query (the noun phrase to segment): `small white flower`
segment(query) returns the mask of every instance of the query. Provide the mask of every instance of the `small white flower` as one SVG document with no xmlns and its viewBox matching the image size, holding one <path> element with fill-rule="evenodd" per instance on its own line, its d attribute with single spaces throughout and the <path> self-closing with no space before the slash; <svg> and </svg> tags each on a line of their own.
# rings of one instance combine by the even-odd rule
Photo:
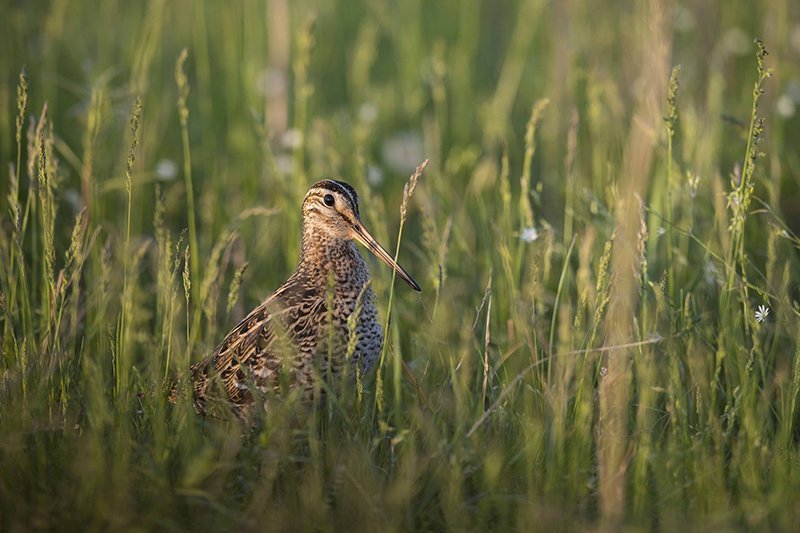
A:
<svg viewBox="0 0 800 533">
<path fill-rule="evenodd" d="M 422 136 L 418 131 L 400 131 L 385 140 L 381 148 L 381 155 L 384 164 L 390 172 L 403 175 L 411 173 L 425 156 L 425 148 Z"/>
<path fill-rule="evenodd" d="M 787 94 L 782 94 L 777 100 L 775 104 L 776 110 L 780 116 L 787 119 L 795 115 L 796 107 L 794 100 Z"/>
<path fill-rule="evenodd" d="M 300 148 L 303 144 L 303 133 L 297 129 L 293 128 L 288 130 L 283 134 L 281 138 L 281 142 L 284 148 L 291 149 L 295 149 Z"/>
<path fill-rule="evenodd" d="M 608 371 L 607 367 L 600 367 L 599 372 L 601 378 L 605 378 L 608 373 Z"/>
<path fill-rule="evenodd" d="M 359 107 L 358 112 L 358 119 L 362 122 L 367 123 L 371 123 L 375 121 L 378 116 L 378 110 L 374 103 L 366 102 Z"/>
<path fill-rule="evenodd" d="M 376 186 L 380 185 L 383 181 L 384 174 L 380 167 L 373 165 L 369 165 L 367 168 L 367 182 L 372 186 Z"/>
<path fill-rule="evenodd" d="M 520 235 L 520 239 L 527 243 L 535 242 L 538 238 L 538 230 L 534 227 L 529 227 L 523 229 Z"/>
<path fill-rule="evenodd" d="M 178 172 L 178 168 L 177 164 L 173 161 L 169 159 L 162 159 L 157 162 L 155 169 L 155 173 L 158 179 L 164 181 L 168 181 L 172 180 L 176 177 Z"/>
<path fill-rule="evenodd" d="M 755 317 L 756 321 L 760 323 L 765 321 L 769 313 L 769 308 L 763 305 L 759 305 L 759 306 L 755 313 Z"/>
</svg>

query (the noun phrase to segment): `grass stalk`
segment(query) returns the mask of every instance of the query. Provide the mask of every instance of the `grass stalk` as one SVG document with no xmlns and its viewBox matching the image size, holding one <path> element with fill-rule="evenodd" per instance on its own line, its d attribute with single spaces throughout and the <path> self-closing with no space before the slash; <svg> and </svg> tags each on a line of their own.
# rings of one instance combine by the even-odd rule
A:
<svg viewBox="0 0 800 533">
<path fill-rule="evenodd" d="M 388 343 L 387 341 L 390 330 L 394 296 L 394 289 L 396 277 L 396 273 L 393 269 L 391 276 L 386 316 L 384 323 L 384 342 L 382 346 L 376 376 L 376 399 L 378 411 L 382 412 L 383 402 L 383 371 Z M 408 204 L 414 192 L 418 180 L 429 161 L 425 160 L 415 169 L 404 188 L 400 212 L 400 218 L 396 248 L 394 256 L 396 262 L 398 258 L 408 208 Z M 399 346 L 395 346 L 393 360 L 394 408 L 398 409 L 401 404 L 401 381 L 403 361 Z"/>
<path fill-rule="evenodd" d="M 129 324 L 132 320 L 133 304 L 133 281 L 131 277 L 131 226 L 133 207 L 133 176 L 136 151 L 139 141 L 138 137 L 142 108 L 141 100 L 137 97 L 133 104 L 129 122 L 129 148 L 125 168 L 126 214 L 123 265 L 123 285 L 121 310 L 118 322 L 116 346 L 114 353 L 114 397 L 118 402 L 122 400 L 123 387 L 128 388 L 130 358 L 129 348 L 130 338 Z"/>
<path fill-rule="evenodd" d="M 190 88 L 185 70 L 185 65 L 188 58 L 188 49 L 184 48 L 178 57 L 175 70 L 175 78 L 178 90 L 178 112 L 180 121 L 183 156 L 183 165 L 184 181 L 186 189 L 188 231 L 189 235 L 189 244 L 188 251 L 190 263 L 190 276 L 195 279 L 199 279 L 199 249 L 197 236 L 195 203 L 193 186 L 191 150 L 188 127 L 189 112 L 188 105 L 188 98 Z M 199 302 L 199 285 L 195 284 L 192 296 L 195 306 L 195 323 L 199 318 L 200 309 Z"/>
</svg>

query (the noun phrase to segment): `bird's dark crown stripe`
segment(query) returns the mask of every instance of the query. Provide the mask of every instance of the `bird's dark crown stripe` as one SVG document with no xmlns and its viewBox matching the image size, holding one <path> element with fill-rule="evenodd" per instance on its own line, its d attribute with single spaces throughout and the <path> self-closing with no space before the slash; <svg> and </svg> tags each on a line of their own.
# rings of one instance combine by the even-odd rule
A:
<svg viewBox="0 0 800 533">
<path fill-rule="evenodd" d="M 341 194 L 350 201 L 351 207 L 357 214 L 359 213 L 358 206 L 358 196 L 354 188 L 347 183 L 335 180 L 326 179 L 318 182 L 314 185 L 314 188 L 320 188 Z"/>
</svg>

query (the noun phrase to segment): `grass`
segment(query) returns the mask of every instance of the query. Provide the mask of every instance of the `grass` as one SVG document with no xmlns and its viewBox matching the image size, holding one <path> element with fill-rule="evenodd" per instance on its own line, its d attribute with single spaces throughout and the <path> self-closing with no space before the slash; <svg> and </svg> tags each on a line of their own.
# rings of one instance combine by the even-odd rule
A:
<svg viewBox="0 0 800 533">
<path fill-rule="evenodd" d="M 796 183 L 800 170 L 800 119 L 790 105 L 800 72 L 800 12 L 788 0 L 637 4 L 633 7 L 524 0 L 513 2 L 344 2 L 71 2 L 7 4 L 0 30 L 0 165 L 9 175 L 0 185 L 0 329 L 0 529 L 167 529 L 364 530 L 657 529 L 791 529 L 800 517 L 800 277 Z M 197 418 L 186 398 L 170 406 L 169 390 L 244 314 L 288 277 L 299 256 L 299 205 L 309 184 L 324 175 L 344 179 L 360 190 L 364 223 L 424 286 L 421 296 L 409 290 L 378 262 L 370 260 L 387 336 L 379 367 L 309 413 L 292 396 L 276 402 L 249 432 L 230 420 Z M 408 178 L 425 158 L 431 160 L 418 180 Z M 765 321 L 755 319 L 761 305 L 770 308 Z"/>
</svg>

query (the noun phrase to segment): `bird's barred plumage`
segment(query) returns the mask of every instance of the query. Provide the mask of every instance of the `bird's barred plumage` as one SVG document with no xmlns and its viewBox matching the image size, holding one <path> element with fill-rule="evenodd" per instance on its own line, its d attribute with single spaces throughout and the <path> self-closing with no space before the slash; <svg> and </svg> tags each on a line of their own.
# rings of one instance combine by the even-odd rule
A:
<svg viewBox="0 0 800 533">
<path fill-rule="evenodd" d="M 358 209 L 358 194 L 349 184 L 333 180 L 322 180 L 311 187 L 303 202 L 303 242 L 300 262 L 296 270 L 283 285 L 237 324 L 207 358 L 192 366 L 193 396 L 195 408 L 200 413 L 206 413 L 208 399 L 217 390 L 230 401 L 239 414 L 250 407 L 255 400 L 254 386 L 262 393 L 278 389 L 280 375 L 287 377 L 289 386 L 313 391 L 315 377 L 328 377 L 340 374 L 348 356 L 365 371 L 373 365 L 379 355 L 383 336 L 376 306 L 376 296 L 369 284 L 369 274 L 366 263 L 352 239 L 357 239 L 392 266 L 418 291 L 418 285 L 386 253 L 363 228 Z M 334 205 L 325 204 L 327 195 L 334 195 Z M 347 348 L 354 338 L 356 345 Z M 347 320 L 356 313 L 355 320 Z"/>
</svg>

